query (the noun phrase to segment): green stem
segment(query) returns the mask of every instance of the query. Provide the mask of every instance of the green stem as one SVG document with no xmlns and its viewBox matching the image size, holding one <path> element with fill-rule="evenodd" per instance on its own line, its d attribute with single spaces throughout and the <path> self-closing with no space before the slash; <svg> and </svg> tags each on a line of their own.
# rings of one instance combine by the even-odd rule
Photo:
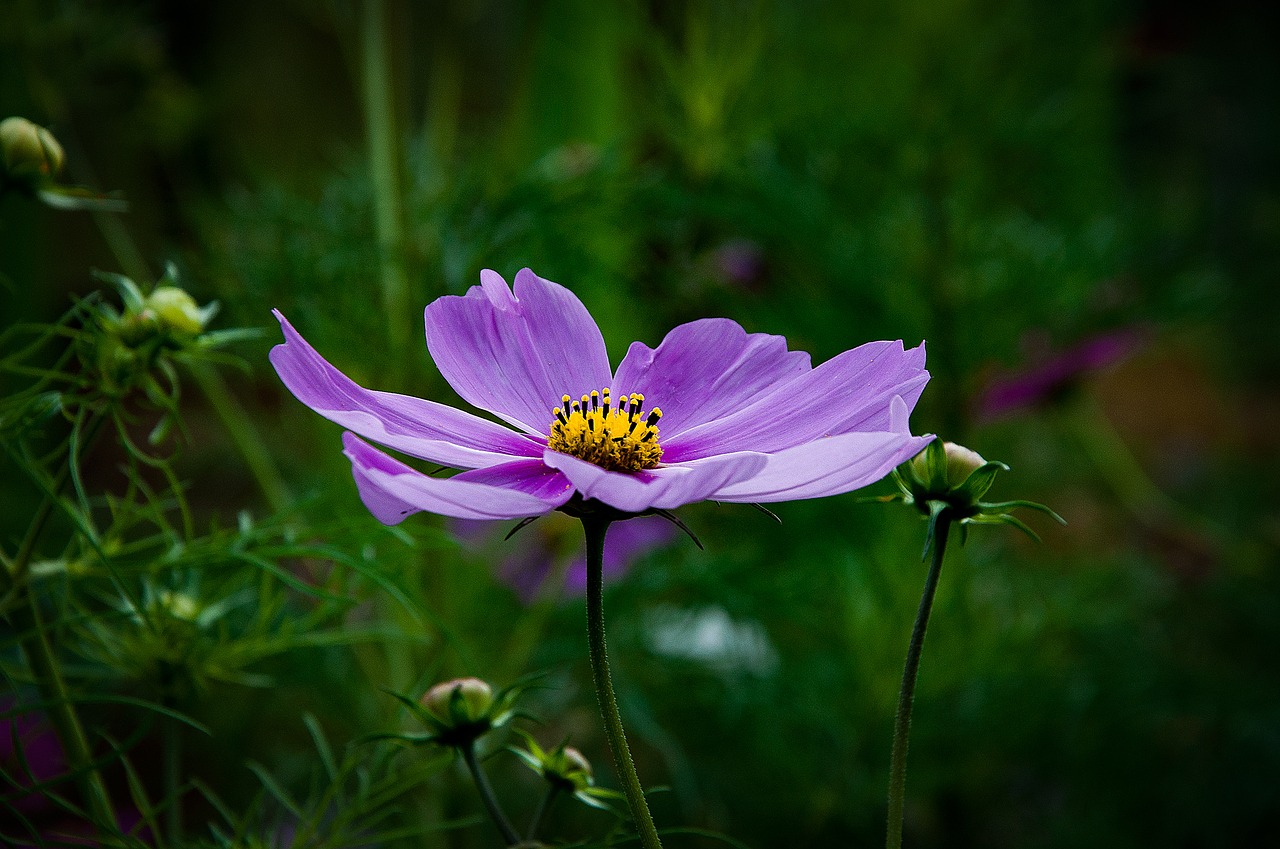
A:
<svg viewBox="0 0 1280 849">
<path fill-rule="evenodd" d="M 367 145 L 375 209 L 375 223 L 379 247 L 383 305 L 388 318 L 388 333 L 394 350 L 403 350 L 408 338 L 406 319 L 409 313 L 407 276 L 403 265 L 404 233 L 402 214 L 403 202 L 399 167 L 398 142 L 392 92 L 390 59 L 388 55 L 385 16 L 385 0 L 365 0 L 361 22 L 363 87 Z"/>
<path fill-rule="evenodd" d="M 480 767 L 475 755 L 474 741 L 458 747 L 488 812 L 509 847 L 521 842 L 520 837 L 501 808 L 486 775 Z"/>
<path fill-rule="evenodd" d="M 542 797 L 531 819 L 527 832 L 526 842 L 536 842 L 537 833 L 545 815 L 558 794 L 558 788 L 552 784 Z"/>
<path fill-rule="evenodd" d="M 586 591 L 589 651 L 594 681 L 606 734 L 619 778 L 644 849 L 661 849 L 661 843 L 646 801 L 626 739 L 608 666 L 603 613 L 603 550 L 605 537 L 610 520 L 596 517 L 582 517 L 586 540 L 587 586 Z"/>
<path fill-rule="evenodd" d="M 913 703 L 919 664 L 930 614 L 943 562 L 951 522 L 949 513 L 944 510 L 936 518 L 936 528 L 932 543 L 933 555 L 908 648 L 899 695 L 893 737 L 889 786 L 886 847 L 890 849 L 901 849 L 902 838 L 906 761 Z"/>
</svg>

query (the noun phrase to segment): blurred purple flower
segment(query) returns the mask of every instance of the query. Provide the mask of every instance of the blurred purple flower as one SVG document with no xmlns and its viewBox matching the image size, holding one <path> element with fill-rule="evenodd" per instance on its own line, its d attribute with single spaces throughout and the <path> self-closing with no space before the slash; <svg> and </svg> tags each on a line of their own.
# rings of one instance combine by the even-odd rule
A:
<svg viewBox="0 0 1280 849">
<path fill-rule="evenodd" d="M 562 514 L 550 514 L 518 532 L 518 545 L 503 547 L 495 569 L 497 577 L 514 591 L 524 604 L 530 604 L 545 596 L 583 595 L 586 583 L 586 560 L 584 539 L 578 522 Z M 677 535 L 673 526 L 660 516 L 642 516 L 630 521 L 618 523 L 609 532 L 609 544 L 603 552 L 603 575 L 606 582 L 622 577 L 637 560 L 649 551 L 669 543 Z M 503 529 L 490 522 L 463 520 L 455 520 L 450 527 L 462 541 L 478 548 L 487 548 L 501 539 Z M 550 582 L 558 582 L 560 587 L 552 587 Z"/>
<path fill-rule="evenodd" d="M 48 845 L 100 846 L 95 827 L 85 820 L 72 820 L 41 791 L 40 786 L 66 777 L 68 766 L 64 751 L 47 717 L 37 710 L 21 710 L 15 700 L 0 702 L 0 712 L 7 717 L 0 720 L 0 770 L 5 777 L 0 795 L 0 810 L 8 809 L 22 814 L 29 828 L 36 828 L 39 833 L 30 835 L 31 844 L 18 838 L 12 849 L 25 849 Z M 134 834 L 146 842 L 151 834 L 145 829 L 138 830 L 142 819 L 138 810 L 131 807 L 116 810 L 117 827 L 123 834 Z"/>
<path fill-rule="evenodd" d="M 843 353 L 814 368 L 807 353 L 787 350 L 783 337 L 748 333 L 728 319 L 704 319 L 676 327 L 656 349 L 634 342 L 614 374 L 611 370 L 601 332 L 579 299 L 567 289 L 524 269 L 516 276 L 514 292 L 496 272 L 486 270 L 465 296 L 443 296 L 425 309 L 427 347 L 440 372 L 464 400 L 497 416 L 515 429 L 427 400 L 361 388 L 321 357 L 277 311 L 286 340 L 269 355 L 285 386 L 304 404 L 347 429 L 344 444 L 362 500 L 378 520 L 392 525 L 421 510 L 464 519 L 505 519 L 543 515 L 574 502 L 594 500 L 628 515 L 670 509 L 701 500 L 759 503 L 820 497 L 850 491 L 878 480 L 930 441 L 910 434 L 907 419 L 927 380 L 924 345 L 906 351 L 901 342 L 872 342 Z M 423 474 L 358 438 L 357 433 L 417 458 L 468 471 L 443 479 Z"/>
<path fill-rule="evenodd" d="M 716 279 L 732 287 L 747 289 L 755 287 L 764 275 L 765 267 L 764 255 L 759 246 L 754 242 L 744 239 L 734 239 L 725 242 L 711 252 L 712 264 Z"/>
<path fill-rule="evenodd" d="M 1069 348 L 1050 354 L 1042 354 L 1036 363 L 1023 368 L 998 374 L 989 381 L 979 397 L 978 412 L 980 418 L 993 419 L 1057 400 L 1087 375 L 1124 360 L 1142 347 L 1147 341 L 1149 330 L 1141 327 L 1130 327 L 1093 336 Z"/>
<path fill-rule="evenodd" d="M 32 813 L 51 807 L 50 800 L 32 788 L 63 775 L 67 768 L 64 752 L 47 718 L 38 711 L 17 712 L 17 703 L 10 699 L 0 707 L 8 717 L 0 721 L 0 769 L 8 776 L 0 801 L 24 813 Z"/>
</svg>

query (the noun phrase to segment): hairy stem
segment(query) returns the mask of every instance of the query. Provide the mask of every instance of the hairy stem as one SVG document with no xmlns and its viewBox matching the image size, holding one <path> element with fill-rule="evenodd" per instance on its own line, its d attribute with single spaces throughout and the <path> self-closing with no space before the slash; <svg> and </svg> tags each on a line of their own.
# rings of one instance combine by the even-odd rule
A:
<svg viewBox="0 0 1280 849">
<path fill-rule="evenodd" d="M 951 522 L 948 512 L 944 511 L 937 518 L 932 545 L 933 555 L 908 648 L 899 695 L 893 737 L 889 786 L 886 849 L 900 849 L 902 841 L 906 762 L 912 710 L 918 670 L 926 631 L 943 562 Z"/>
<path fill-rule="evenodd" d="M 458 747 L 488 812 L 509 847 L 520 843 L 521 839 L 501 808 L 486 775 L 480 767 L 475 754 L 474 741 L 470 741 Z"/>
<path fill-rule="evenodd" d="M 609 520 L 585 516 L 582 520 L 586 537 L 587 581 L 587 612 L 589 651 L 595 687 L 607 737 L 617 772 L 644 849 L 661 849 L 661 843 L 646 801 L 626 739 L 608 666 L 603 613 L 603 548 Z"/>
</svg>

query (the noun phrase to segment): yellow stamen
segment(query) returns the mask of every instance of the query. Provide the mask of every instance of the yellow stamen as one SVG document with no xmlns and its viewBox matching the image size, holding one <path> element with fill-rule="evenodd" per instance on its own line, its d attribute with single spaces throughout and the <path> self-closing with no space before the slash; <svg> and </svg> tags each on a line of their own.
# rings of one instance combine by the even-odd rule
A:
<svg viewBox="0 0 1280 849">
<path fill-rule="evenodd" d="M 573 401 L 569 394 L 562 395 L 560 407 L 553 408 L 548 445 L 551 449 L 578 457 L 608 470 L 632 472 L 657 467 L 662 456 L 657 425 L 662 416 L 661 410 L 656 408 L 642 416 L 644 397 L 641 393 L 621 396 L 614 407 L 608 387 L 582 396 L 580 401 Z"/>
</svg>

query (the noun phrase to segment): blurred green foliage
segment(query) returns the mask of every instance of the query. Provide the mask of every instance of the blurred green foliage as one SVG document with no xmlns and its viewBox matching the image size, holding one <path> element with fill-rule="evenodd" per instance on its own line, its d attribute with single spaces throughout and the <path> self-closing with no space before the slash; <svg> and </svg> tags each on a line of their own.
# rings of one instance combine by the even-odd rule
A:
<svg viewBox="0 0 1280 849">
<path fill-rule="evenodd" d="M 907 839 L 913 847 L 1266 846 L 1280 833 L 1273 776 L 1280 770 L 1280 575 L 1276 574 L 1280 349 L 1274 343 L 1280 214 L 1277 12 L 1270 5 L 1018 0 L 907 0 L 890 4 L 781 3 L 388 2 L 388 48 L 405 240 L 395 253 L 413 287 L 411 315 L 385 314 L 361 94 L 363 2 L 13 3 L 0 30 L 0 110 L 47 125 L 66 148 L 71 181 L 128 195 L 129 215 L 57 213 L 10 194 L 0 197 L 0 323 L 50 322 L 94 288 L 92 267 L 135 277 L 173 261 L 199 302 L 221 301 L 216 327 L 264 327 L 225 376 L 298 500 L 278 516 L 199 390 L 183 392 L 175 488 L 191 507 L 192 534 L 135 528 L 121 573 L 140 600 L 187 590 L 223 600 L 226 622 L 205 641 L 181 709 L 206 730 L 186 732 L 185 830 L 204 845 L 290 845 L 289 822 L 323 822 L 334 799 L 369 799 L 365 775 L 391 775 L 398 820 L 439 834 L 405 836 L 404 845 L 496 846 L 470 787 L 425 753 L 341 748 L 405 720 L 389 690 L 408 693 L 450 676 L 477 675 L 504 686 L 533 671 L 546 676 L 527 702 L 544 747 L 569 737 L 613 786 L 590 686 L 579 604 L 524 606 L 436 520 L 419 516 L 389 534 L 358 503 L 336 429 L 286 394 L 265 361 L 278 306 L 333 363 L 362 384 L 456 402 L 421 346 L 421 304 L 477 283 L 481 267 L 511 275 L 524 265 L 575 290 L 600 322 L 615 362 L 634 338 L 655 345 L 674 323 L 719 314 L 825 358 L 872 338 L 927 339 L 932 380 L 913 423 L 1011 464 L 991 497 L 1042 500 L 1069 519 L 1066 530 L 1032 519 L 1045 544 L 984 528 L 949 556 L 922 666 L 908 776 Z M 701 505 L 682 511 L 707 551 L 682 541 L 647 556 L 607 597 L 614 670 L 643 779 L 670 789 L 653 797 L 658 825 L 716 829 L 756 847 L 874 845 L 881 839 L 891 724 L 903 653 L 924 574 L 916 517 L 847 497 L 780 506 L 781 526 L 744 507 Z M 156 751 L 149 711 L 125 700 L 159 697 L 118 671 L 157 646 L 120 639 L 138 616 L 100 574 L 92 597 L 51 595 L 78 692 L 114 698 L 88 710 L 93 735 L 134 742 L 130 763 Z M 1124 360 L 1070 374 L 1021 408 L 992 416 L 981 401 L 994 379 L 1029 373 L 1092 334 L 1132 326 L 1147 334 Z M 17 547 L 39 490 L 6 454 L 0 475 L 0 551 Z M 521 818 L 537 803 L 535 776 L 501 752 L 488 763 Z M 605 833 L 609 815 L 561 804 L 548 819 L 551 834 Z M 121 492 L 118 451 L 83 469 L 90 491 Z M 288 582 L 299 563 L 331 578 L 321 599 Z M 50 532 L 45 561 L 76 560 Z M 27 374 L 3 371 L 5 397 L 26 387 Z M 361 845 L 369 834 L 336 832 L 331 845 Z M 415 344 L 390 348 L 392 322 Z M 689 835 L 670 846 L 718 845 Z M 6 638 L 6 671 L 19 656 Z"/>
</svg>

